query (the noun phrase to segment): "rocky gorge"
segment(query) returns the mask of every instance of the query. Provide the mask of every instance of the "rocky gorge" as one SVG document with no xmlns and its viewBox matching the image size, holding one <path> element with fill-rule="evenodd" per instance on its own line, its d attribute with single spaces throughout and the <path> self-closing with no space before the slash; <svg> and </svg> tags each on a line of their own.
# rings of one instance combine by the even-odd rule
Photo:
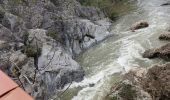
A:
<svg viewBox="0 0 170 100">
<path fill-rule="evenodd" d="M 74 81 L 78 82 L 82 80 L 85 74 L 83 68 L 74 60 L 75 56 L 79 54 L 84 50 L 113 34 L 110 32 L 111 20 L 105 16 L 103 12 L 99 9 L 94 7 L 86 7 L 81 5 L 78 1 L 74 0 L 0 0 L 0 69 L 7 73 L 10 77 L 14 80 L 26 91 L 37 100 L 49 100 L 55 93 L 57 89 L 62 89 L 65 85 Z"/>
<path fill-rule="evenodd" d="M 28 93 L 37 100 L 170 100 L 170 62 L 169 64 L 170 56 L 170 34 L 169 30 L 170 24 L 170 20 L 169 15 L 170 11 L 169 0 L 88 0 L 0 0 L 0 69 L 6 73 Z M 132 10 L 128 6 L 136 8 Z M 118 13 L 122 13 L 121 17 Z"/>
</svg>

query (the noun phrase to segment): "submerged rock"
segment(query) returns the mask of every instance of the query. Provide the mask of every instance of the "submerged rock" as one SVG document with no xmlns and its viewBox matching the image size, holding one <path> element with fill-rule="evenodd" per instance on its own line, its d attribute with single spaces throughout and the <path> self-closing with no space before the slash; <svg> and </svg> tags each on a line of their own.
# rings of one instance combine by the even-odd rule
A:
<svg viewBox="0 0 170 100">
<path fill-rule="evenodd" d="M 149 23 L 145 21 L 142 20 L 137 22 L 131 26 L 130 30 L 134 31 L 140 29 L 145 28 L 149 26 Z"/>
</svg>

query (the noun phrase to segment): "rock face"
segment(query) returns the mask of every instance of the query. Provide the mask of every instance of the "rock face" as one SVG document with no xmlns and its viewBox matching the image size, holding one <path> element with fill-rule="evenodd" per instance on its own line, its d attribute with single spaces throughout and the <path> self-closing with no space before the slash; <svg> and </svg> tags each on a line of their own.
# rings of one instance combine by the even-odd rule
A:
<svg viewBox="0 0 170 100">
<path fill-rule="evenodd" d="M 142 20 L 138 22 L 137 22 L 131 26 L 130 30 L 134 31 L 140 29 L 145 28 L 149 26 L 148 22 Z"/>
<path fill-rule="evenodd" d="M 167 44 L 159 48 L 154 49 L 146 50 L 143 55 L 144 58 L 157 58 L 158 57 L 168 61 L 170 60 L 170 55 L 169 57 L 170 53 L 170 43 Z"/>
<path fill-rule="evenodd" d="M 0 65 L 0 69 L 16 80 L 15 81 L 19 84 L 29 93 L 37 100 L 48 100 L 54 95 L 56 90 L 63 88 L 67 84 L 73 81 L 82 81 L 84 74 L 84 72 L 81 66 L 73 59 L 75 55 L 79 54 L 79 53 L 102 40 L 112 34 L 109 31 L 111 24 L 110 20 L 104 16 L 104 15 L 98 8 L 88 7 L 81 6 L 80 3 L 75 0 L 35 0 L 1 0 L 0 3 Z"/>
</svg>

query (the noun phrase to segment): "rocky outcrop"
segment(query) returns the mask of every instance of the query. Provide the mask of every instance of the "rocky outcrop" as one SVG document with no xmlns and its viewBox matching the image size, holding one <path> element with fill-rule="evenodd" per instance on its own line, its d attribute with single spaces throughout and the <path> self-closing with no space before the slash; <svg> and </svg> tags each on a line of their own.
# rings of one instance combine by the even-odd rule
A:
<svg viewBox="0 0 170 100">
<path fill-rule="evenodd" d="M 149 69 L 144 80 L 143 85 L 142 85 L 145 90 L 146 91 L 152 96 L 153 100 L 169 100 L 170 98 L 170 63 L 166 63 L 168 64 L 160 65 L 156 65 Z"/>
<path fill-rule="evenodd" d="M 119 82 L 113 85 L 112 89 L 111 87 L 111 93 L 105 98 L 108 98 L 110 100 L 152 100 L 152 98 L 149 93 L 146 92 L 142 87 L 140 83 L 141 83 L 141 80 L 147 72 L 145 69 L 135 69 L 130 71 L 126 74 L 122 76 L 122 80 Z"/>
<path fill-rule="evenodd" d="M 149 26 L 148 22 L 142 20 L 137 22 L 131 26 L 130 30 L 134 31 L 140 29 L 145 28 Z"/>
<path fill-rule="evenodd" d="M 170 63 L 166 63 L 168 64 L 160 65 L 156 65 L 146 70 L 147 69 L 139 69 L 131 71 L 128 73 L 124 75 L 124 79 L 119 83 L 118 84 L 113 86 L 112 91 L 112 93 L 108 96 L 111 98 L 117 98 L 113 100 L 169 100 L 170 98 Z"/>
<path fill-rule="evenodd" d="M 170 55 L 169 57 L 170 53 L 170 43 L 167 44 L 159 48 L 154 49 L 146 50 L 143 55 L 144 58 L 158 58 L 156 57 L 161 58 L 168 61 L 170 60 Z"/>
<path fill-rule="evenodd" d="M 57 89 L 61 89 L 67 84 L 73 81 L 77 82 L 82 80 L 84 76 L 84 72 L 82 68 L 73 58 L 84 50 L 97 43 L 112 34 L 109 31 L 111 24 L 109 19 L 105 17 L 103 13 L 98 8 L 88 7 L 81 6 L 80 3 L 75 0 L 66 1 L 60 0 L 1 0 L 0 3 L 0 65 L 0 69 L 7 73 L 10 76 L 19 84 L 30 94 L 37 100 L 47 100 L 52 97 L 55 93 Z"/>
<path fill-rule="evenodd" d="M 162 40 L 170 40 L 170 32 L 166 32 L 168 33 L 164 33 L 159 36 L 159 39 Z"/>
</svg>

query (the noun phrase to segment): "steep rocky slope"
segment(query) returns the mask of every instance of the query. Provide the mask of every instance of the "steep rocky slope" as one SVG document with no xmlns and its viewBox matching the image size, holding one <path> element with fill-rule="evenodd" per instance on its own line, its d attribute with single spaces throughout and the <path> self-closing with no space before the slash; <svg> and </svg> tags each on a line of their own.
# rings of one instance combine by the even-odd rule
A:
<svg viewBox="0 0 170 100">
<path fill-rule="evenodd" d="M 84 74 L 84 72 L 81 66 L 74 60 L 74 56 L 78 54 L 92 45 L 112 34 L 109 31 L 111 24 L 110 20 L 106 18 L 102 12 L 98 8 L 88 7 L 81 6 L 76 0 L 0 0 L 0 69 L 4 71 L 23 87 L 25 90 L 38 100 L 47 100 L 54 95 L 56 90 L 62 88 L 67 84 L 73 81 L 82 81 Z"/>
</svg>

